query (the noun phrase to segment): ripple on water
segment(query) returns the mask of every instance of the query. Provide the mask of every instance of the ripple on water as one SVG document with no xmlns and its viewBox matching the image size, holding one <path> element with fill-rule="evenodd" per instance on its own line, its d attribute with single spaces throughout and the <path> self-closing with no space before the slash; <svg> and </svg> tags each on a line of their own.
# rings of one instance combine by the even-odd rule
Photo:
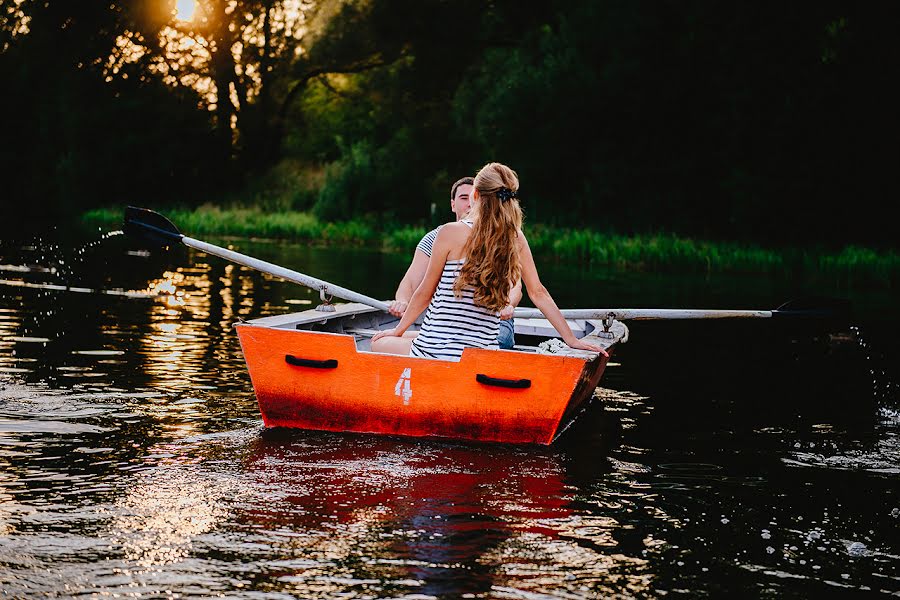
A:
<svg viewBox="0 0 900 600">
<path fill-rule="evenodd" d="M 900 474 L 900 441 L 896 438 L 886 438 L 878 440 L 872 450 L 849 450 L 833 455 L 808 452 L 796 452 L 790 457 L 782 458 L 783 463 L 792 467 L 810 467 L 856 471 L 862 470 L 872 473 L 888 475 L 895 475 Z"/>
<path fill-rule="evenodd" d="M 80 423 L 75 423 L 63 421 L 37 420 L 20 420 L 0 419 L 0 433 L 55 433 L 66 434 L 89 433 L 98 433 L 110 431 L 110 428 L 102 427 Z"/>
</svg>

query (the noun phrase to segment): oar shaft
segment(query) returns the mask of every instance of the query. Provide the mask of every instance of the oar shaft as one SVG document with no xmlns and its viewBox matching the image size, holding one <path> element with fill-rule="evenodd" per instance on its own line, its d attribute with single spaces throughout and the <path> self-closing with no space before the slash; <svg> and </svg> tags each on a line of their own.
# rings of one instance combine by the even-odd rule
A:
<svg viewBox="0 0 900 600">
<path fill-rule="evenodd" d="M 187 246 L 272 275 L 313 289 L 320 290 L 324 288 L 326 294 L 354 302 L 365 304 L 384 311 L 389 310 L 386 303 L 316 278 L 280 266 L 185 236 L 180 239 Z"/>
<path fill-rule="evenodd" d="M 754 318 L 770 318 L 774 315 L 772 310 L 718 310 L 696 309 L 628 309 L 615 308 L 611 309 L 564 309 L 560 311 L 566 319 L 602 319 L 612 314 L 616 320 L 664 320 L 687 319 Z M 538 309 L 528 308 L 516 308 L 515 313 L 515 318 L 544 318 L 542 314 Z"/>
</svg>

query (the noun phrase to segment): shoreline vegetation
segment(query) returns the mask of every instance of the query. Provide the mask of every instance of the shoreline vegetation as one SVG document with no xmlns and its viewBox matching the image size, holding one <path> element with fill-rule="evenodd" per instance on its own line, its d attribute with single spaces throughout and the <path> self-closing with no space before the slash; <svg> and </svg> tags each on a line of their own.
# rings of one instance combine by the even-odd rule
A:
<svg viewBox="0 0 900 600">
<path fill-rule="evenodd" d="M 639 270 L 666 268 L 689 271 L 768 273 L 801 271 L 827 273 L 891 286 L 900 279 L 900 255 L 892 250 L 882 251 L 850 245 L 839 251 L 831 251 L 820 248 L 766 248 L 751 244 L 697 240 L 668 233 L 623 235 L 583 229 L 559 228 L 537 224 L 527 224 L 527 232 L 530 246 L 535 256 L 580 264 Z M 411 252 L 428 228 L 404 225 L 384 230 L 384 224 L 368 220 L 323 223 L 312 214 L 304 212 L 269 212 L 256 208 L 223 208 L 206 205 L 193 209 L 166 209 L 164 215 L 190 236 L 226 236 L 288 240 L 316 245 L 367 247 L 389 251 Z M 101 208 L 84 212 L 79 219 L 84 226 L 106 228 L 120 226 L 124 215 L 122 208 Z"/>
</svg>

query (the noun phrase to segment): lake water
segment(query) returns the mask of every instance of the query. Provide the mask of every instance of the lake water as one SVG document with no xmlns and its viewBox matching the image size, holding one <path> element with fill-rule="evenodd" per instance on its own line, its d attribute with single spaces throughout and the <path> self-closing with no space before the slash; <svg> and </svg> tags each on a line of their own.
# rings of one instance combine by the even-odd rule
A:
<svg viewBox="0 0 900 600">
<path fill-rule="evenodd" d="M 898 291 L 821 277 L 638 273 L 540 263 L 541 276 L 561 307 L 771 308 L 800 294 L 839 296 L 852 300 L 853 318 L 829 323 L 784 320 L 644 322 L 631 324 L 631 340 L 616 352 L 594 401 L 564 437 L 551 447 L 518 447 L 316 432 L 264 430 L 233 326 L 234 321 L 309 308 L 314 293 L 197 252 L 145 253 L 116 235 L 104 239 L 4 238 L 0 248 L 0 595 L 7 597 L 473 598 L 792 597 L 900 595 L 900 409 L 898 405 Z M 311 248 L 287 243 L 210 240 L 377 297 L 390 297 L 409 258 L 363 250 Z"/>
</svg>

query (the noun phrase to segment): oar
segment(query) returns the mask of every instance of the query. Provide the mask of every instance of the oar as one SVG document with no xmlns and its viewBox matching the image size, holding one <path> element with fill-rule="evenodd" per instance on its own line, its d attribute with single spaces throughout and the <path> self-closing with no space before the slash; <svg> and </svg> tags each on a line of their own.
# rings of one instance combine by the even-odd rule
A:
<svg viewBox="0 0 900 600">
<path fill-rule="evenodd" d="M 566 319 L 603 319 L 611 316 L 617 320 L 652 320 L 765 318 L 783 317 L 828 319 L 849 316 L 849 303 L 843 300 L 830 298 L 810 298 L 791 301 L 771 310 L 726 310 L 704 309 L 632 309 L 626 308 L 596 309 L 564 309 L 560 311 Z M 515 318 L 545 318 L 537 308 L 517 308 L 514 314 Z"/>
<path fill-rule="evenodd" d="M 175 242 L 180 242 L 187 246 L 260 271 L 322 292 L 323 296 L 328 295 L 363 304 L 385 311 L 389 309 L 386 303 L 319 279 L 261 260 L 185 236 L 168 219 L 152 210 L 128 206 L 125 211 L 124 230 L 126 234 L 137 235 L 161 245 L 169 245 Z"/>
</svg>

